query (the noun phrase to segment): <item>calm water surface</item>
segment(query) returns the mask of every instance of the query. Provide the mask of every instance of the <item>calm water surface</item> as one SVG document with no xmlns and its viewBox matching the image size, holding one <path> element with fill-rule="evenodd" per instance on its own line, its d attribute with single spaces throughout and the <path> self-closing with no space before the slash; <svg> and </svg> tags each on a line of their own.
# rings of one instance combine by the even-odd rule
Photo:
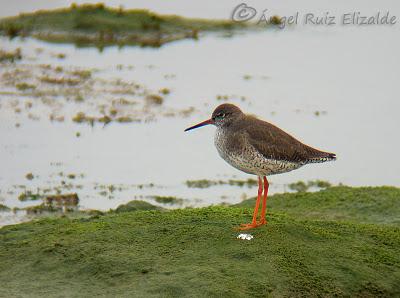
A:
<svg viewBox="0 0 400 298">
<path fill-rule="evenodd" d="M 95 75 L 104 78 L 117 78 L 139 82 L 155 90 L 166 86 L 172 91 L 164 103 L 165 107 L 177 108 L 196 107 L 196 112 L 189 117 L 160 118 L 151 123 L 111 124 L 107 127 L 76 124 L 69 120 L 55 124 L 44 118 L 38 121 L 24 119 L 4 108 L 0 109 L 0 165 L 0 203 L 13 207 L 21 207 L 34 203 L 21 203 L 17 198 L 20 192 L 14 186 L 23 184 L 30 190 L 58 185 L 63 178 L 56 176 L 57 172 L 84 174 L 73 182 L 83 187 L 76 190 L 81 198 L 80 207 L 106 210 L 135 198 L 153 201 L 152 195 L 171 195 L 186 199 L 182 205 L 198 206 L 227 202 L 232 203 L 255 194 L 255 188 L 224 186 L 217 186 L 205 189 L 192 189 L 185 186 L 185 180 L 202 179 L 246 179 L 250 176 L 233 169 L 219 157 L 213 144 L 214 127 L 207 127 L 185 134 L 182 129 L 209 117 L 214 107 L 222 102 L 216 99 L 217 95 L 230 95 L 230 100 L 246 111 L 274 123 L 306 143 L 319 148 L 337 153 L 339 159 L 333 163 L 306 166 L 294 172 L 270 177 L 272 192 L 283 192 L 287 184 L 295 181 L 321 179 L 351 185 L 400 185 L 399 127 L 400 91 L 399 79 L 400 57 L 399 24 L 391 27 L 340 27 L 320 28 L 303 26 L 282 30 L 242 34 L 227 38 L 216 35 L 209 35 L 197 41 L 181 41 L 156 49 L 108 47 L 101 54 L 96 48 L 77 48 L 72 45 L 55 45 L 29 39 L 21 40 L 0 39 L 1 48 L 10 49 L 21 47 L 25 53 L 36 58 L 30 64 L 46 64 L 100 69 Z M 206 13 L 175 4 L 174 8 L 177 14 L 206 17 Z M 121 185 L 121 190 L 105 196 L 99 194 L 98 185 Z M 61 60 L 49 55 L 36 55 L 36 48 L 42 48 L 45 52 L 66 53 L 66 59 Z M 10 214 L 0 213 L 0 224 L 22 220 Z M 310 1 L 316 11 L 323 11 L 318 1 Z M 30 171 L 39 177 L 29 181 L 24 177 Z M 117 69 L 117 64 L 134 65 L 133 69 Z M 213 17 L 222 17 L 222 8 L 218 6 Z M 163 3 L 159 8 L 159 12 L 169 12 Z M 400 12 L 393 2 L 388 2 L 395 11 Z M 52 7 L 48 1 L 42 1 L 46 7 Z M 362 4 L 367 12 L 373 8 Z M 21 127 L 15 128 L 16 121 L 21 122 Z M 166 78 L 165 74 L 173 74 L 174 78 Z M 83 137 L 74 136 L 78 130 Z M 0 97 L 0 102 L 7 100 Z"/>
</svg>

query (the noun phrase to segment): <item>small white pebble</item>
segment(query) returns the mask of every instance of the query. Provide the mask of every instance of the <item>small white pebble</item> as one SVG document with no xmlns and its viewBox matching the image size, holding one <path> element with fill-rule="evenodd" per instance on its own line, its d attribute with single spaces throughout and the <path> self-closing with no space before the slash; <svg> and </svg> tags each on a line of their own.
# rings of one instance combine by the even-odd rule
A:
<svg viewBox="0 0 400 298">
<path fill-rule="evenodd" d="M 254 237 L 250 234 L 244 234 L 242 233 L 238 235 L 237 238 L 237 239 L 246 240 L 252 240 Z"/>
</svg>

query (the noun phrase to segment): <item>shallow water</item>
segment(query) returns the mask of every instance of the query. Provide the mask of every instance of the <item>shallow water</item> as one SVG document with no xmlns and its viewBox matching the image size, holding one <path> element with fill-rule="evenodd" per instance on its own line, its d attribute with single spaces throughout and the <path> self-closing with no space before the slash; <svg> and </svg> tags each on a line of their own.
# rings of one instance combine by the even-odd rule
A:
<svg viewBox="0 0 400 298">
<path fill-rule="evenodd" d="M 80 195 L 82 208 L 107 210 L 135 198 L 153 201 L 150 196 L 169 195 L 185 199 L 183 206 L 196 206 L 226 202 L 233 203 L 255 194 L 256 189 L 223 185 L 202 189 L 187 188 L 184 181 L 198 179 L 246 179 L 250 177 L 232 168 L 219 158 L 213 144 L 214 127 L 207 127 L 184 134 L 183 129 L 208 117 L 216 105 L 224 102 L 216 99 L 218 95 L 229 95 L 229 102 L 237 104 L 244 110 L 276 124 L 306 143 L 318 148 L 337 153 L 339 159 L 333 163 L 310 165 L 290 173 L 270 177 L 272 193 L 284 191 L 287 184 L 295 181 L 320 179 L 350 185 L 400 185 L 399 173 L 400 165 L 398 130 L 400 126 L 398 70 L 400 66 L 399 24 L 391 27 L 326 27 L 298 26 L 291 29 L 241 34 L 228 39 L 218 35 L 208 35 L 198 41 L 186 40 L 166 45 L 159 49 L 128 47 L 110 47 L 101 52 L 94 48 L 77 48 L 72 45 L 54 45 L 30 39 L 0 39 L 1 47 L 7 49 L 22 48 L 24 54 L 34 58 L 30 63 L 95 68 L 99 70 L 94 76 L 106 79 L 119 78 L 140 83 L 153 90 L 166 87 L 172 90 L 160 109 L 196 107 L 196 111 L 188 117 L 159 117 L 148 123 L 110 124 L 106 127 L 72 123 L 68 117 L 64 123 L 52 123 L 44 117 L 37 121 L 15 114 L 3 105 L 0 111 L 0 151 L 0 202 L 11 207 L 22 207 L 28 205 L 17 200 L 21 190 L 15 189 L 15 185 L 24 185 L 31 190 L 59 185 L 63 179 L 81 187 L 70 187 Z M 121 190 L 100 194 L 99 186 L 118 185 Z M 64 177 L 56 176 L 59 172 L 85 175 L 70 181 Z M 38 177 L 29 182 L 24 176 L 30 172 Z M 59 59 L 50 53 L 65 53 L 66 59 Z M 43 48 L 44 54 L 37 55 L 36 48 Z M 320 5 L 313 1 L 315 9 L 321 11 Z M 0 103 L 9 100 L 0 95 Z M 0 212 L 0 224 L 5 217 Z M 15 127 L 16 122 L 22 123 L 20 128 Z M 372 10 L 363 4 L 366 11 Z M 81 137 L 75 135 L 79 130 Z"/>
</svg>

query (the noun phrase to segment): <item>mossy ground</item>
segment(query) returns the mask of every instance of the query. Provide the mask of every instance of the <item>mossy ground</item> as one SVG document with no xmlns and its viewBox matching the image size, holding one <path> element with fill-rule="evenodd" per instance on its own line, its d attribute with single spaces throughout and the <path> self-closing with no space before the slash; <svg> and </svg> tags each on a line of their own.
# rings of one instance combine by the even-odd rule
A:
<svg viewBox="0 0 400 298">
<path fill-rule="evenodd" d="M 346 221 L 358 223 L 385 224 L 390 224 L 400 226 L 400 189 L 393 187 L 363 187 L 355 188 L 343 186 L 333 187 L 313 193 L 307 193 L 303 192 L 279 194 L 270 197 L 268 203 L 268 207 L 271 212 L 283 212 L 293 217 L 320 220 L 325 220 Z M 249 199 L 235 206 L 253 208 L 255 203 L 255 199 Z"/>
<path fill-rule="evenodd" d="M 341 222 L 305 216 L 299 211 L 296 216 L 290 215 L 290 206 L 279 212 L 276 204 L 268 214 L 269 225 L 251 231 L 255 239 L 248 241 L 235 239 L 239 233 L 232 229 L 240 223 L 250 221 L 252 212 L 251 208 L 227 207 L 214 207 L 165 211 L 152 210 L 116 213 L 79 219 L 43 219 L 39 221 L 4 227 L 0 231 L 0 297 L 24 296 L 69 297 L 109 296 L 114 297 L 207 297 L 325 296 L 369 297 L 386 296 L 400 296 L 400 229 L 397 224 L 366 224 L 358 222 L 358 217 L 353 218 L 352 222 Z M 386 202 L 386 196 L 394 197 L 392 208 L 399 208 L 400 190 L 389 188 L 331 188 L 331 192 L 343 193 L 348 206 L 355 205 L 369 193 L 379 194 L 380 199 Z M 308 207 L 325 191 L 314 194 L 302 194 L 301 202 L 309 200 Z M 372 208 L 377 218 L 382 209 Z M 274 196 L 270 200 L 271 206 L 280 197 Z M 292 199 L 300 194 L 287 195 L 288 200 Z"/>
<path fill-rule="evenodd" d="M 107 7 L 102 4 L 85 4 L 83 5 L 73 5 L 68 8 L 46 11 L 42 11 L 6 18 L 0 20 L 0 33 L 11 37 L 18 36 L 32 36 L 42 40 L 53 42 L 72 42 L 78 45 L 95 45 L 101 47 L 114 44 L 122 45 L 126 44 L 148 46 L 158 46 L 171 41 L 187 38 L 198 38 L 198 33 L 202 31 L 210 31 L 229 30 L 246 27 L 246 24 L 223 20 L 213 20 L 191 19 L 175 16 L 169 16 L 159 15 L 143 9 L 126 10 L 122 8 L 113 8 Z"/>
</svg>

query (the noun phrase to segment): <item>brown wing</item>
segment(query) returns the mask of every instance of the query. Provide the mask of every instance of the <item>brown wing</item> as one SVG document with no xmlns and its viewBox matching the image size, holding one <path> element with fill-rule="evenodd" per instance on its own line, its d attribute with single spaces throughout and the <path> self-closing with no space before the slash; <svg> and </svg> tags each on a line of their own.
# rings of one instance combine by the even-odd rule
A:
<svg viewBox="0 0 400 298">
<path fill-rule="evenodd" d="M 311 162 L 318 162 L 335 159 L 335 155 L 331 153 L 323 152 L 308 146 L 302 143 L 287 133 L 272 124 L 247 115 L 246 124 L 241 128 L 244 130 L 250 144 L 266 158 L 270 159 L 287 161 L 292 162 L 306 163 Z"/>
</svg>

